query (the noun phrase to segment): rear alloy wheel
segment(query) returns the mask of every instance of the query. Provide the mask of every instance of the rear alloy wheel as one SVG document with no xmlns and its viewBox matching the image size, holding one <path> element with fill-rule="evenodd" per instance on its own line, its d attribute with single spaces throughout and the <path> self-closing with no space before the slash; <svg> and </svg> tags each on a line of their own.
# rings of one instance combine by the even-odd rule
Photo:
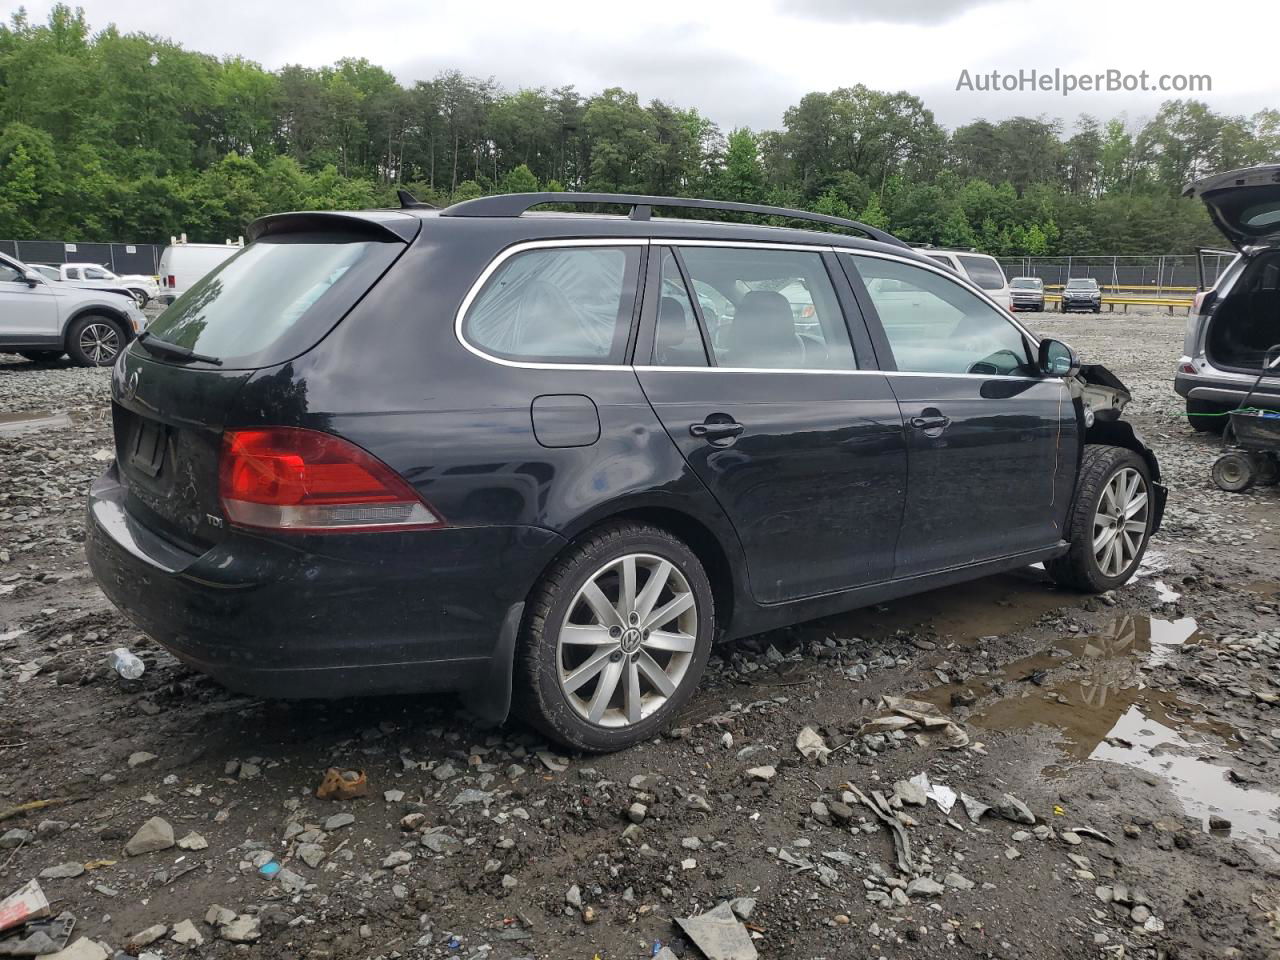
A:
<svg viewBox="0 0 1280 960">
<path fill-rule="evenodd" d="M 90 315 L 76 320 L 71 326 L 68 336 L 68 353 L 79 366 L 111 366 L 125 344 L 125 335 L 117 322 L 104 316 Z"/>
<path fill-rule="evenodd" d="M 1077 491 L 1068 522 L 1069 551 L 1063 556 L 1049 562 L 1045 567 L 1056 582 L 1086 592 L 1101 593 L 1125 584 L 1136 571 L 1146 550 L 1154 517 L 1151 480 L 1147 464 L 1137 453 L 1124 448 L 1102 445 L 1090 445 L 1086 448 Z"/>
<path fill-rule="evenodd" d="M 656 734 L 691 697 L 705 665 L 713 631 L 714 612 L 709 582 L 695 555 L 680 541 L 660 529 L 629 524 L 604 529 L 586 538 L 558 562 L 536 590 L 528 609 L 518 665 L 520 707 L 530 720 L 554 738 L 579 750 L 608 751 L 626 748 Z"/>
</svg>

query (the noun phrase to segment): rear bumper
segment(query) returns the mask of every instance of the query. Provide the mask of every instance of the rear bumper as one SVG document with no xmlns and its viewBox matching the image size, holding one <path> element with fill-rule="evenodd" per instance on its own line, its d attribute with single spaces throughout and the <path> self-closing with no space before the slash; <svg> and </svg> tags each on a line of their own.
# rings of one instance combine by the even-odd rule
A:
<svg viewBox="0 0 1280 960">
<path fill-rule="evenodd" d="M 91 570 L 107 597 L 149 635 L 184 662 L 242 693 L 279 698 L 356 696 L 475 688 L 489 683 L 505 615 L 524 597 L 564 541 L 554 533 L 531 526 L 501 526 L 376 534 L 316 535 L 277 540 L 235 532 L 201 555 L 189 553 L 138 524 L 124 509 L 124 490 L 113 467 L 91 487 L 88 504 L 86 550 Z"/>
<path fill-rule="evenodd" d="M 1203 373 L 1189 374 L 1181 370 L 1175 372 L 1174 388 L 1176 393 L 1185 398 L 1234 406 L 1242 402 L 1254 384 L 1256 377 L 1217 371 L 1210 368 Z M 1275 378 L 1264 378 L 1253 393 L 1251 404 L 1263 405 L 1273 407 L 1280 406 L 1280 382 Z"/>
</svg>

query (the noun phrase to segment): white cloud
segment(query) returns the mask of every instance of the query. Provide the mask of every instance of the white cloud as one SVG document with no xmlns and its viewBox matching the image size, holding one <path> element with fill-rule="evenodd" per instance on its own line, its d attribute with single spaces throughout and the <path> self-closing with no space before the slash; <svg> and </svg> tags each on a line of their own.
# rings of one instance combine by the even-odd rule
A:
<svg viewBox="0 0 1280 960">
<path fill-rule="evenodd" d="M 1280 103 L 1280 81 L 1266 57 L 1242 53 L 1238 42 L 1224 31 L 1191 30 L 1178 5 L 1087 0 L 1066 5 L 1056 0 L 991 0 L 987 2 L 872 0 L 840 4 L 839 0 L 700 0 L 654 0 L 642 5 L 561 0 L 554 6 L 494 0 L 484 4 L 406 3 L 389 0 L 276 0 L 272 3 L 194 0 L 83 0 L 87 15 L 95 29 L 114 21 L 121 29 L 170 37 L 187 47 L 222 56 L 239 53 L 273 68 L 292 62 L 319 66 L 345 56 L 364 57 L 393 71 L 406 84 L 452 67 L 496 79 L 506 87 L 574 85 L 585 94 L 616 85 L 684 107 L 694 106 L 722 126 L 778 127 L 783 110 L 807 92 L 863 83 L 873 88 L 914 92 L 950 127 L 980 116 L 996 119 L 1020 113 L 1070 119 L 1085 111 L 1100 115 L 1149 115 L 1168 94 L 978 94 L 954 90 L 961 71 L 1053 69 L 1092 73 L 1112 68 L 1153 73 L 1209 73 L 1214 92 L 1199 96 L 1217 109 L 1248 113 Z M 1275 23 L 1274 6 L 1262 0 L 1240 0 L 1232 9 L 1233 23 Z M 52 0 L 40 0 L 29 7 L 33 19 L 45 18 Z"/>
</svg>

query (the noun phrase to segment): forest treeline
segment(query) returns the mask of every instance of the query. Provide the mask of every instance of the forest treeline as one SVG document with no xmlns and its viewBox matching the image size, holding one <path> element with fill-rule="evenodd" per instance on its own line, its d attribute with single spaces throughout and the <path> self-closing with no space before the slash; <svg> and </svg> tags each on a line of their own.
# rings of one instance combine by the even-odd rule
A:
<svg viewBox="0 0 1280 960">
<path fill-rule="evenodd" d="M 1043 116 L 972 122 L 948 132 L 918 97 L 857 86 L 807 94 L 785 112 L 779 130 L 723 129 L 693 106 L 640 101 L 636 94 L 616 87 L 588 96 L 571 87 L 506 90 L 493 81 L 449 71 L 405 87 L 386 69 L 359 58 L 321 67 L 290 65 L 271 72 L 246 59 L 209 57 L 159 37 L 90 27 L 82 10 L 59 4 L 44 23 L 32 23 L 21 8 L 0 31 L 0 239 L 165 241 L 173 233 L 213 242 L 238 235 L 257 215 L 289 209 L 342 209 L 392 205 L 399 185 L 438 205 L 493 192 L 577 189 L 706 197 L 806 208 L 884 226 L 908 241 L 977 248 L 998 255 L 1178 253 L 1222 242 L 1199 204 L 1179 199 L 1181 185 L 1209 172 L 1280 158 L 1280 111 L 1230 117 L 1192 100 L 1168 100 L 1144 123 L 1081 116 L 1069 125 Z"/>
</svg>

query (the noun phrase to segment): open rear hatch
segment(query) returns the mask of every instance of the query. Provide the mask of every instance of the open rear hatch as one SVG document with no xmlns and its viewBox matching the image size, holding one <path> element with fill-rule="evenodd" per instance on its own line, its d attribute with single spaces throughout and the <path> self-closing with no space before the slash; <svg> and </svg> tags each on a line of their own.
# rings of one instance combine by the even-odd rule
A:
<svg viewBox="0 0 1280 960">
<path fill-rule="evenodd" d="M 1270 164 L 1213 175 L 1188 185 L 1183 190 L 1184 197 L 1197 197 L 1205 204 L 1214 223 L 1232 245 L 1241 250 L 1253 246 L 1276 246 L 1280 241 L 1280 164 Z"/>
<path fill-rule="evenodd" d="M 177 299 L 127 351 L 113 372 L 112 405 L 118 475 L 130 519 L 191 553 L 202 553 L 226 535 L 227 522 L 218 491 L 224 427 L 298 423 L 305 417 L 305 388 L 289 389 L 293 375 L 288 361 L 311 349 L 339 323 L 396 260 L 420 227 L 419 218 L 379 212 L 372 214 L 290 214 L 263 218 L 250 228 L 251 243 Z M 241 400 L 243 388 L 256 372 L 274 367 L 284 381 L 273 405 Z"/>
</svg>

